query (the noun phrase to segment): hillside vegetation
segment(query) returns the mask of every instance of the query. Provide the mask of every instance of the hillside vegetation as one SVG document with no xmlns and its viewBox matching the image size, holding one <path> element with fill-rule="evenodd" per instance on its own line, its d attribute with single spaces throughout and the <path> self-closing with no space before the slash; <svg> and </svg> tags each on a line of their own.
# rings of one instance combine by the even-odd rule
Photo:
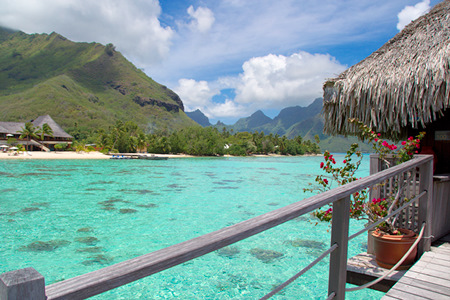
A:
<svg viewBox="0 0 450 300">
<path fill-rule="evenodd" d="M 319 145 L 322 151 L 328 150 L 332 152 L 339 152 L 346 153 L 352 143 L 359 143 L 361 151 L 366 152 L 371 152 L 372 148 L 366 143 L 360 141 L 355 137 L 331 136 L 323 134 L 324 119 L 321 114 L 322 108 L 322 98 L 317 98 L 308 107 L 295 106 L 282 109 L 278 115 L 272 119 L 264 114 L 262 111 L 257 111 L 248 117 L 239 119 L 234 125 L 226 125 L 220 122 L 212 126 L 220 130 L 227 130 L 235 132 L 262 132 L 265 134 L 271 134 L 288 138 L 288 139 L 294 139 L 300 135 L 304 140 L 308 140 L 315 142 L 318 137 L 320 141 Z M 211 126 L 208 119 L 204 114 L 198 110 L 188 114 L 192 119 L 203 126 Z"/>
<path fill-rule="evenodd" d="M 197 124 L 185 115 L 182 101 L 175 93 L 150 78 L 121 55 L 112 44 L 104 45 L 96 43 L 75 43 L 56 33 L 49 34 L 28 34 L 0 28 L 0 121 L 23 121 L 33 119 L 41 115 L 49 114 L 69 133 L 76 132 L 87 133 L 98 128 L 106 128 L 113 125 L 118 121 L 133 121 L 147 133 L 163 129 L 174 130 Z"/>
</svg>

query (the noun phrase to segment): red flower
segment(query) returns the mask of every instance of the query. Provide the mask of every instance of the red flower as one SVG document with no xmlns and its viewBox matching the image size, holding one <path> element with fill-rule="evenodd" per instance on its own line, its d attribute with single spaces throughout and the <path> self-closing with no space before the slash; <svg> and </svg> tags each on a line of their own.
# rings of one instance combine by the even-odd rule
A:
<svg viewBox="0 0 450 300">
<path fill-rule="evenodd" d="M 406 145 L 407 142 L 406 141 L 402 141 L 402 143 L 401 143 L 403 146 Z"/>
<path fill-rule="evenodd" d="M 321 161 L 320 168 L 323 168 L 324 166 L 324 162 L 322 162 Z"/>
<path fill-rule="evenodd" d="M 327 185 L 328 184 L 328 180 L 327 179 L 323 179 L 323 182 Z"/>
<path fill-rule="evenodd" d="M 374 141 L 377 142 L 378 142 L 379 139 L 375 138 Z"/>
<path fill-rule="evenodd" d="M 381 133 L 376 134 L 378 135 L 379 138 L 381 135 Z"/>
<path fill-rule="evenodd" d="M 346 164 L 347 162 L 348 161 L 344 160 L 343 163 Z"/>
</svg>

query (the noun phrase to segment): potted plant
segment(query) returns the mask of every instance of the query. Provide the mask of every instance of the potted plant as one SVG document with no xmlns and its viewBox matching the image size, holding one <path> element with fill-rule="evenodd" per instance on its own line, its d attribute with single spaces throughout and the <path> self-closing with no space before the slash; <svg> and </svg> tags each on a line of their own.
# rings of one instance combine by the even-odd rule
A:
<svg viewBox="0 0 450 300">
<path fill-rule="evenodd" d="M 379 197 L 370 197 L 369 188 L 350 195 L 350 217 L 359 220 L 366 219 L 370 225 L 377 222 L 410 200 L 405 195 L 404 190 L 408 187 L 404 183 L 412 178 L 401 179 L 397 178 L 388 186 L 388 192 Z M 397 227 L 396 222 L 397 217 L 393 216 L 378 225 L 374 231 L 369 234 L 373 236 L 374 249 L 377 262 L 381 267 L 390 268 L 400 260 L 414 242 L 416 237 L 415 233 L 407 229 Z M 324 160 L 319 166 L 326 174 L 316 176 L 316 184 L 309 188 L 304 189 L 304 191 L 315 192 L 321 192 L 328 190 L 337 185 L 342 185 L 359 179 L 354 175 L 359 167 L 363 156 L 359 150 L 359 145 L 356 143 L 351 145 L 342 163 L 338 164 L 333 155 L 325 151 Z M 420 133 L 416 138 L 410 137 L 398 146 L 381 139 L 381 134 L 375 132 L 369 127 L 356 120 L 350 120 L 360 128 L 360 138 L 369 142 L 386 168 L 407 161 L 413 157 L 420 145 L 420 141 L 426 133 Z M 312 214 L 322 221 L 332 221 L 332 207 L 317 210 Z M 415 259 L 416 251 L 412 251 L 400 268 L 408 268 Z M 396 243 L 399 249 L 391 248 Z M 381 188 L 381 186 L 372 188 L 374 189 Z M 388 250 L 384 246 L 389 246 Z"/>
</svg>

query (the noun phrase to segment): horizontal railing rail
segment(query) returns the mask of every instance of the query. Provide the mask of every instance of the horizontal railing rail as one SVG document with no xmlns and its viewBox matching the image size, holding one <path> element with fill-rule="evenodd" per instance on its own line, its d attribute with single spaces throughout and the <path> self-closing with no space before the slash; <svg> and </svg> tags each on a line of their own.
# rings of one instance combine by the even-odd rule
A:
<svg viewBox="0 0 450 300">
<path fill-rule="evenodd" d="M 420 170 L 426 173 L 431 173 L 432 156 L 423 156 L 419 155 L 411 160 L 399 165 L 325 192 L 253 218 L 160 250 L 69 279 L 46 286 L 45 291 L 47 299 L 83 299 L 96 295 L 181 264 L 247 238 L 284 223 L 328 204 L 333 204 L 333 218 L 342 222 L 332 222 L 332 232 L 331 245 L 337 249 L 331 253 L 330 264 L 329 295 L 335 294 L 335 299 L 343 299 L 345 295 L 345 282 L 348 236 L 350 195 L 366 188 L 377 184 L 389 178 L 415 167 L 426 166 Z M 422 190 L 426 190 L 430 184 L 425 184 Z"/>
</svg>

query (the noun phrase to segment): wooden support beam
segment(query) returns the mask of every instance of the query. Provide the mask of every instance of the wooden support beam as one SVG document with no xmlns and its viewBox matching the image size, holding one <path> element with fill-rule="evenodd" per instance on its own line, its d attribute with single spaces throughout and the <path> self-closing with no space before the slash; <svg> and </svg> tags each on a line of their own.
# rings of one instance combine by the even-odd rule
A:
<svg viewBox="0 0 450 300">
<path fill-rule="evenodd" d="M 45 281 L 43 276 L 33 268 L 28 268 L 12 271 L 0 274 L 0 300 L 46 300 L 45 291 Z"/>
<path fill-rule="evenodd" d="M 329 280 L 328 294 L 335 293 L 334 299 L 341 300 L 339 299 L 345 300 L 345 290 L 346 280 L 347 264 L 348 242 L 349 223 L 350 205 L 350 195 L 333 203 L 333 211 L 331 245 L 337 244 L 338 248 L 332 253 L 330 257 Z"/>
<path fill-rule="evenodd" d="M 420 180 L 419 187 L 419 191 L 427 190 L 427 192 L 419 201 L 419 214 L 418 218 L 419 224 L 418 223 L 419 229 L 424 221 L 426 225 L 424 233 L 424 237 L 418 245 L 418 256 L 420 257 L 425 251 L 430 251 L 431 245 L 432 224 L 433 196 L 432 197 L 433 189 L 433 159 L 432 155 L 417 155 L 424 157 L 431 157 L 431 160 L 425 163 L 420 166 L 419 176 Z"/>
</svg>

